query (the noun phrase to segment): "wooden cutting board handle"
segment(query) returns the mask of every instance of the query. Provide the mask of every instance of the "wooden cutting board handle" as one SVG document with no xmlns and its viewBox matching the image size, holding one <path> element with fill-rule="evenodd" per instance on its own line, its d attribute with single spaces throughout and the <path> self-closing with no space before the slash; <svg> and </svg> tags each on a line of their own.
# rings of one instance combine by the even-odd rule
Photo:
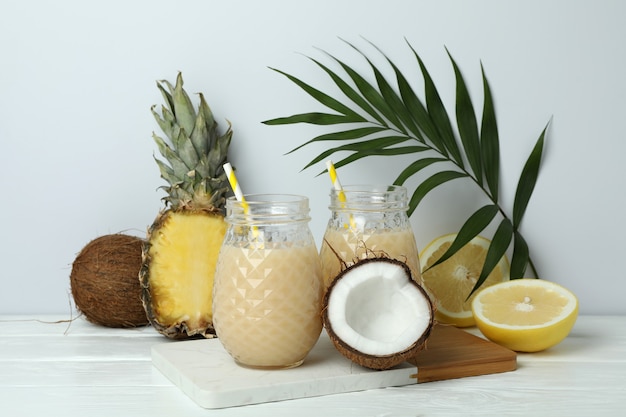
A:
<svg viewBox="0 0 626 417">
<path fill-rule="evenodd" d="M 418 383 L 505 372 L 516 370 L 517 364 L 517 356 L 515 352 L 450 325 L 436 324 L 433 329 L 429 338 L 425 349 L 420 352 L 409 362 L 417 366 L 416 378 Z"/>
</svg>

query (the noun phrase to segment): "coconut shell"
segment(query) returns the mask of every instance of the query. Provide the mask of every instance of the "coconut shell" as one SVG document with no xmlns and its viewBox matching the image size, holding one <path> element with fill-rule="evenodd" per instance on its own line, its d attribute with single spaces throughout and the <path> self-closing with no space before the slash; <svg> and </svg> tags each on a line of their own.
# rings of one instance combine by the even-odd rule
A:
<svg viewBox="0 0 626 417">
<path fill-rule="evenodd" d="M 111 234 L 99 237 L 88 243 L 80 252 L 73 263 L 70 278 L 72 295 L 77 308 L 88 320 L 94 323 L 108 327 L 119 327 L 123 328 L 143 326 L 149 324 L 141 300 L 141 286 L 138 277 L 142 262 L 142 246 L 143 240 L 137 237 L 123 234 Z"/>
<path fill-rule="evenodd" d="M 420 351 L 425 348 L 427 340 L 431 332 L 434 325 L 434 305 L 424 288 L 413 279 L 410 268 L 403 262 L 398 260 L 386 258 L 367 258 L 359 261 L 342 271 L 337 277 L 333 279 L 325 294 L 323 301 L 323 323 L 329 337 L 334 346 L 342 355 L 358 365 L 371 369 L 378 370 L 386 370 L 398 365 L 412 358 Z M 329 319 L 328 310 L 328 303 L 334 287 L 344 276 L 354 269 L 367 262 L 389 262 L 399 265 L 403 267 L 411 284 L 415 286 L 429 303 L 430 309 L 430 320 L 427 327 L 419 339 L 410 346 L 404 350 L 390 355 L 378 356 L 368 354 L 359 351 L 342 340 L 335 332 Z"/>
</svg>

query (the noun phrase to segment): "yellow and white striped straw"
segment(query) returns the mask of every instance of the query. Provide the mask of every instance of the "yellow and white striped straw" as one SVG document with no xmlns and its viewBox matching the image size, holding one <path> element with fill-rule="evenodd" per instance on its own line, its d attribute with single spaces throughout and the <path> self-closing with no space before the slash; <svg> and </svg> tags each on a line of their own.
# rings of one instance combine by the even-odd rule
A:
<svg viewBox="0 0 626 417">
<path fill-rule="evenodd" d="M 341 207 L 345 207 L 346 201 L 346 197 L 341 184 L 338 178 L 333 162 L 329 159 L 326 164 L 332 184 L 334 188 L 338 193 L 338 199 L 341 204 Z M 353 217 L 351 213 L 349 217 L 351 227 L 355 228 L 356 225 Z M 345 225 L 346 229 L 349 225 Z"/>
<path fill-rule="evenodd" d="M 233 169 L 230 163 L 225 163 L 223 166 L 229 182 L 237 200 L 240 201 L 245 214 L 248 214 L 249 207 L 246 201 L 242 190 L 238 182 Z M 256 238 L 258 235 L 258 229 L 256 226 L 252 226 L 253 234 Z"/>
<path fill-rule="evenodd" d="M 336 191 L 338 191 L 338 198 L 340 202 L 344 205 L 346 201 L 345 193 L 343 192 L 343 188 L 338 178 L 333 162 L 329 159 L 326 164 L 330 177 L 333 186 Z"/>
<path fill-rule="evenodd" d="M 243 203 L 244 210 L 247 212 L 248 208 L 247 204 L 245 203 L 245 199 L 241 188 L 238 182 L 233 169 L 230 163 L 225 163 L 223 166 L 229 182 L 237 200 Z"/>
</svg>

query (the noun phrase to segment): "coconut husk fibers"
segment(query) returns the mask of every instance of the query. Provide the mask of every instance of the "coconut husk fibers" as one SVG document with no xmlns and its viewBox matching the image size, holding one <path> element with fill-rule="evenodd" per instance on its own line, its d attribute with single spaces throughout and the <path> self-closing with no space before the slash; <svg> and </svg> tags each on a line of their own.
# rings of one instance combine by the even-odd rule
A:
<svg viewBox="0 0 626 417">
<path fill-rule="evenodd" d="M 122 234 L 111 234 L 99 237 L 88 243 L 77 256 L 73 263 L 70 278 L 72 295 L 77 308 L 90 322 L 109 327 L 135 327 L 147 325 L 148 321 L 141 299 L 141 286 L 138 277 L 142 262 L 142 239 L 133 236 Z"/>
</svg>

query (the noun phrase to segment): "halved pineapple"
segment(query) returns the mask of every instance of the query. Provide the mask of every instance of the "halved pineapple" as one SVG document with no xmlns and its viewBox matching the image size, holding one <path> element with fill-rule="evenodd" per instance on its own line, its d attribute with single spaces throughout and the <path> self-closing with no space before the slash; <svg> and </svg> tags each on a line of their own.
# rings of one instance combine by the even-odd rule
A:
<svg viewBox="0 0 626 417">
<path fill-rule="evenodd" d="M 143 291 L 142 298 L 148 319 L 159 332 L 170 338 L 183 339 L 195 336 L 215 337 L 212 320 L 212 297 L 214 274 L 217 258 L 226 229 L 223 210 L 226 197 L 230 190 L 227 178 L 222 166 L 227 160 L 227 153 L 232 135 L 230 126 L 225 134 L 220 136 L 217 132 L 217 124 L 201 92 L 199 108 L 197 114 L 183 86 L 182 76 L 179 72 L 175 87 L 166 81 L 160 81 L 157 85 L 166 101 L 160 115 L 152 107 L 152 113 L 169 140 L 169 144 L 159 136 L 152 134 L 165 161 L 155 158 L 162 176 L 170 185 L 162 187 L 169 194 L 164 198 L 165 206 L 148 230 L 148 235 L 143 250 L 143 263 L 140 274 Z"/>
</svg>

